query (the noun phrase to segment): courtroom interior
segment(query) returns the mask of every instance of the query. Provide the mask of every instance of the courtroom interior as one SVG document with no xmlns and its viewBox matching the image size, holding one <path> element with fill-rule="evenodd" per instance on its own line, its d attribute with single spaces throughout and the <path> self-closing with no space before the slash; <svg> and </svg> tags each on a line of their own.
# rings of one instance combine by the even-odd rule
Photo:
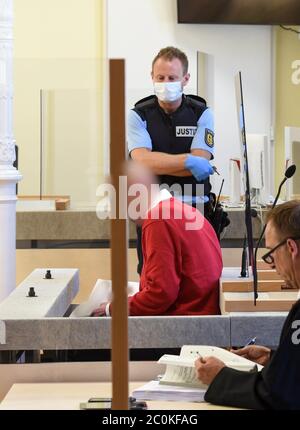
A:
<svg viewBox="0 0 300 430">
<path fill-rule="evenodd" d="M 130 410 L 222 410 L 300 410 L 300 77 L 300 6 L 298 0 L 223 0 L 0 0 L 0 411 L 9 410 Z"/>
</svg>

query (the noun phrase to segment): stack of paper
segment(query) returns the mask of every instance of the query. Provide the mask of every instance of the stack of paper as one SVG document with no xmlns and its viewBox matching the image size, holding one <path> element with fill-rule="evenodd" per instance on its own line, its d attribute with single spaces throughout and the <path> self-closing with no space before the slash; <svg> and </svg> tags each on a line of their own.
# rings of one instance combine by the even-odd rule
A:
<svg viewBox="0 0 300 430">
<path fill-rule="evenodd" d="M 172 385 L 165 385 L 160 384 L 158 380 L 154 380 L 149 382 L 141 387 L 132 392 L 132 396 L 139 400 L 149 400 L 172 401 L 203 402 L 206 389 L 185 387 L 178 386 Z"/>
</svg>

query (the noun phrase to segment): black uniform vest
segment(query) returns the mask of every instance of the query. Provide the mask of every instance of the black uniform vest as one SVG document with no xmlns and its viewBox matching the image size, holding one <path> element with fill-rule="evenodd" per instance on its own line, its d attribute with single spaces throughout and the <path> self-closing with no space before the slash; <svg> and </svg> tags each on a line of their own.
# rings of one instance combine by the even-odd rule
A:
<svg viewBox="0 0 300 430">
<path fill-rule="evenodd" d="M 207 108 L 205 100 L 196 96 L 183 96 L 183 101 L 179 108 L 174 112 L 170 114 L 165 113 L 163 109 L 159 106 L 156 96 L 153 95 L 143 99 L 136 103 L 133 110 L 147 123 L 147 129 L 152 141 L 152 151 L 161 152 L 171 154 L 176 154 L 189 153 L 193 138 L 193 134 L 189 132 L 188 127 L 196 127 L 200 117 Z M 196 184 L 204 184 L 204 194 L 208 196 L 211 189 L 211 186 L 208 179 L 202 182 L 197 182 L 193 176 L 185 177 L 179 177 L 168 175 L 159 175 L 160 184 L 166 184 L 171 187 L 174 184 L 180 184 L 182 195 L 184 194 L 184 184 L 191 184 L 192 191 L 192 195 L 196 197 Z M 178 129 L 178 133 L 182 135 L 176 137 L 176 127 L 184 126 L 183 130 Z"/>
</svg>

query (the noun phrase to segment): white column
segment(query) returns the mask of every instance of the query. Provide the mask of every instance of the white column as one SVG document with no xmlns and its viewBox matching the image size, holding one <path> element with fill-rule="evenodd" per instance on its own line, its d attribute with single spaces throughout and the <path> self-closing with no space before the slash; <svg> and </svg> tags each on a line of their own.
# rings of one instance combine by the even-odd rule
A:
<svg viewBox="0 0 300 430">
<path fill-rule="evenodd" d="M 12 62 L 13 40 L 13 0 L 0 0 L 0 303 L 15 288 L 16 284 L 16 195 L 16 184 L 21 178 L 21 174 L 12 166 L 15 159 L 15 141 L 13 135 L 13 87 Z"/>
</svg>

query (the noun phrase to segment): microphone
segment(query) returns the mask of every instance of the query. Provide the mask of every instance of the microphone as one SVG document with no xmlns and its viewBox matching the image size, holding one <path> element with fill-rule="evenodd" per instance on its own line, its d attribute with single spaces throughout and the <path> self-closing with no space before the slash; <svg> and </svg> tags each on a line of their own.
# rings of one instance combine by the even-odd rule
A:
<svg viewBox="0 0 300 430">
<path fill-rule="evenodd" d="M 296 171 L 296 165 L 294 164 L 290 166 L 289 166 L 285 173 L 285 177 L 283 181 L 292 177 Z"/>
<path fill-rule="evenodd" d="M 274 208 L 277 202 L 281 192 L 282 187 L 286 181 L 294 175 L 296 171 L 296 165 L 294 164 L 290 166 L 286 169 L 285 176 L 281 183 L 280 183 L 277 195 L 276 196 L 272 206 L 272 210 Z"/>
<path fill-rule="evenodd" d="M 294 175 L 296 171 L 296 165 L 294 164 L 290 166 L 289 166 L 285 172 L 285 176 L 281 183 L 280 183 L 277 194 L 271 208 L 272 209 L 274 208 L 277 202 L 281 192 L 282 187 L 286 181 Z M 266 228 L 266 224 L 264 224 L 264 226 L 260 236 L 256 245 L 254 256 L 255 261 L 257 261 L 257 252 L 265 232 Z"/>
</svg>

